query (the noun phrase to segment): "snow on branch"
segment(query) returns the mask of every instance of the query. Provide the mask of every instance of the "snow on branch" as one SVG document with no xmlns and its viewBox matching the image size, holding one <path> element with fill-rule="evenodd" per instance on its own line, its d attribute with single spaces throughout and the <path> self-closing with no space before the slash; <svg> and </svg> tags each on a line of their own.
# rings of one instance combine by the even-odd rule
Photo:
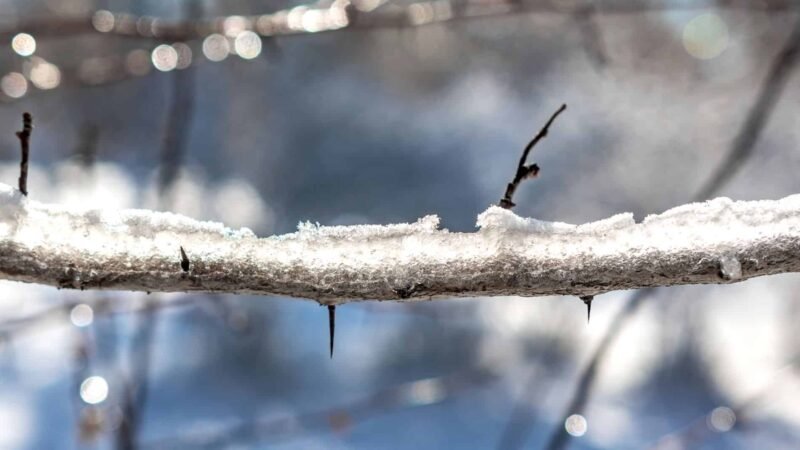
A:
<svg viewBox="0 0 800 450">
<path fill-rule="evenodd" d="M 405 300 L 447 297 L 516 295 L 531 296 L 562 294 L 584 296 L 622 289 L 686 284 L 727 283 L 765 275 L 800 271 L 800 194 L 775 201 L 735 202 L 726 198 L 684 205 L 635 223 L 630 212 L 580 226 L 519 217 L 509 210 L 493 206 L 477 217 L 478 232 L 456 233 L 440 229 L 438 216 L 427 216 L 411 224 L 342 226 L 327 227 L 302 222 L 295 233 L 258 239 L 248 228 L 234 230 L 217 223 L 199 221 L 172 213 L 143 210 L 83 210 L 36 202 L 9 186 L 0 184 L 0 278 L 77 289 L 107 289 L 162 292 L 193 291 L 265 294 L 309 298 L 330 305 L 355 300 Z"/>
</svg>

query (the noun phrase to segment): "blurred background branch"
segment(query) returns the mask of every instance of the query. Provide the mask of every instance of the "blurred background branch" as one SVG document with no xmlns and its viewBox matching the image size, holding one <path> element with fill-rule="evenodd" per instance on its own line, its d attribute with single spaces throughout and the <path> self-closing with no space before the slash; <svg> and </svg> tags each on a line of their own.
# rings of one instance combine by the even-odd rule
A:
<svg viewBox="0 0 800 450">
<path fill-rule="evenodd" d="M 169 209 L 191 217 L 250 228 L 260 235 L 288 233 L 309 216 L 327 225 L 407 222 L 435 211 L 450 231 L 474 231 L 475 214 L 496 201 L 523 144 L 560 102 L 571 104 L 535 160 L 542 174 L 514 195 L 518 215 L 582 224 L 626 210 L 640 218 L 697 197 L 708 174 L 719 173 L 714 191 L 737 199 L 780 198 L 800 191 L 798 148 L 796 53 L 790 44 L 797 26 L 795 1 L 368 1 L 298 3 L 202 0 L 203 16 L 186 19 L 187 1 L 70 0 L 0 1 L 0 180 L 15 180 L 19 173 L 19 118 L 25 110 L 36 116 L 29 184 L 33 200 L 85 208 Z M 798 277 L 788 274 L 723 286 L 674 287 L 660 294 L 610 293 L 597 299 L 587 326 L 584 305 L 574 297 L 473 299 L 466 301 L 351 304 L 337 310 L 337 358 L 328 359 L 326 314 L 313 303 L 248 296 L 74 291 L 0 281 L 0 449 L 116 448 L 123 433 L 138 447 L 357 448 L 542 448 L 562 429 L 574 449 L 667 447 L 792 449 L 800 439 L 800 378 L 795 366 L 779 371 L 797 355 Z M 142 382 L 147 395 L 142 404 L 129 395 Z M 746 148 L 735 165 L 725 166 L 734 148 Z M 131 416 L 137 417 L 135 434 L 121 429 Z M 171 183 L 169 199 L 158 194 Z"/>
</svg>

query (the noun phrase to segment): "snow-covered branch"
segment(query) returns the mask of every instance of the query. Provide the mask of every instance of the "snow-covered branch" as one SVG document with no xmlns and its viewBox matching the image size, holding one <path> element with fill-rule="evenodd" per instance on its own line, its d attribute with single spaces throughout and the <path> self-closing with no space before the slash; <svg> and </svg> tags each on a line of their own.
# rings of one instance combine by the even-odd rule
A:
<svg viewBox="0 0 800 450">
<path fill-rule="evenodd" d="M 258 239 L 249 229 L 232 230 L 218 223 L 197 221 L 180 215 L 142 210 L 79 210 L 32 201 L 12 187 L 0 184 L 0 278 L 69 288 L 150 291 L 207 291 L 291 296 L 314 299 L 330 305 L 355 300 L 425 299 L 435 297 L 568 294 L 582 296 L 622 289 L 685 284 L 726 283 L 764 275 L 800 271 L 800 194 L 775 201 L 735 202 L 725 198 L 680 206 L 636 224 L 630 212 L 580 226 L 522 218 L 494 205 L 478 216 L 476 233 L 455 233 L 440 229 L 437 216 L 427 216 L 411 224 L 343 226 L 329 227 L 303 223 L 295 233 Z M 181 258 L 180 246 L 185 249 L 189 264 Z"/>
</svg>

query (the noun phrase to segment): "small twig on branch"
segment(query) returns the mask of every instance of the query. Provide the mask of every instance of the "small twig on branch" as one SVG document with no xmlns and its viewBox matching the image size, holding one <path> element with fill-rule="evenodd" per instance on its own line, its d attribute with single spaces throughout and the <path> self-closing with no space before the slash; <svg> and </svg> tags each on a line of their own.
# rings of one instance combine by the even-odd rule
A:
<svg viewBox="0 0 800 450">
<path fill-rule="evenodd" d="M 784 47 L 776 56 L 772 63 L 771 68 L 757 99 L 749 112 L 746 120 L 724 160 L 694 197 L 696 201 L 705 200 L 717 194 L 745 162 L 751 153 L 770 113 L 781 93 L 791 70 L 795 65 L 800 49 L 800 20 L 798 20 L 792 33 L 786 42 Z M 560 450 L 566 448 L 572 436 L 565 431 L 564 422 L 571 414 L 582 414 L 590 399 L 593 386 L 598 376 L 598 368 L 602 363 L 609 348 L 628 322 L 644 299 L 657 291 L 653 289 L 646 289 L 632 294 L 623 308 L 613 319 L 599 346 L 594 351 L 587 365 L 579 377 L 572 399 L 556 424 L 546 447 L 547 450 Z"/>
<path fill-rule="evenodd" d="M 16 134 L 20 141 L 21 149 L 21 153 L 20 174 L 18 182 L 19 190 L 26 196 L 28 195 L 27 186 L 29 152 L 30 138 L 33 126 L 32 123 L 32 117 L 30 113 L 26 112 L 23 115 L 23 130 L 17 132 Z"/>
<path fill-rule="evenodd" d="M 750 111 L 744 124 L 722 163 L 714 172 L 706 183 L 694 196 L 695 201 L 705 200 L 717 194 L 745 162 L 750 155 L 772 109 L 782 91 L 791 68 L 795 65 L 800 48 L 800 20 L 796 21 L 793 32 L 786 42 L 784 47 L 776 56 L 772 63 L 771 68 L 757 99 Z M 594 383 L 598 375 L 598 369 L 614 339 L 620 334 L 635 311 L 645 298 L 656 291 L 652 288 L 632 294 L 621 312 L 613 319 L 603 340 L 594 353 L 580 377 L 572 399 L 553 430 L 546 450 L 563 450 L 572 438 L 563 425 L 565 419 L 573 414 L 582 414 L 589 401 Z"/>
<path fill-rule="evenodd" d="M 519 161 L 517 169 L 514 178 L 508 185 L 504 195 L 498 204 L 503 208 L 508 209 L 512 209 L 515 205 L 512 200 L 514 194 L 518 186 L 524 179 L 533 178 L 537 176 L 539 172 L 539 166 L 536 164 L 526 165 L 527 158 L 532 148 L 542 139 L 547 136 L 550 126 L 561 112 L 565 110 L 567 105 L 563 104 L 550 118 L 540 131 L 528 144 L 525 148 Z"/>
</svg>

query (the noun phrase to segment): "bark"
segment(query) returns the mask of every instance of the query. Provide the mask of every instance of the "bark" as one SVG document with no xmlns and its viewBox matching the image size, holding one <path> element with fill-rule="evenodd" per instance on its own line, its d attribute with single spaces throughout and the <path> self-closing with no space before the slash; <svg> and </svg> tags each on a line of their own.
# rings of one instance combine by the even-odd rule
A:
<svg viewBox="0 0 800 450">
<path fill-rule="evenodd" d="M 410 300 L 449 297 L 496 296 L 593 295 L 614 290 L 689 284 L 729 283 L 766 275 L 800 271 L 800 194 L 775 201 L 735 202 L 725 198 L 685 205 L 635 224 L 630 213 L 579 226 L 520 218 L 508 210 L 492 206 L 478 217 L 478 232 L 454 233 L 438 229 L 438 217 L 428 216 L 410 224 L 327 227 L 302 223 L 297 233 L 258 239 L 248 229 L 232 230 L 218 223 L 198 221 L 174 214 L 139 210 L 78 210 L 32 201 L 10 186 L 0 185 L 0 278 L 74 289 L 104 289 L 159 292 L 192 291 L 241 293 L 309 298 L 330 305 L 356 300 Z M 185 250 L 188 266 L 182 257 L 180 246 Z"/>
</svg>

